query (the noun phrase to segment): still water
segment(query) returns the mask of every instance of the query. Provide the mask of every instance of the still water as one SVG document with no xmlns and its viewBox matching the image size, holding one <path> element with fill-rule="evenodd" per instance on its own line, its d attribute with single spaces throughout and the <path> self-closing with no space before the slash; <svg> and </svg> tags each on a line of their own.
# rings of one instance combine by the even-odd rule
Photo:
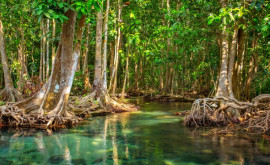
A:
<svg viewBox="0 0 270 165">
<path fill-rule="evenodd" d="M 0 130 L 0 164 L 24 164 L 28 165 L 41 164 L 72 164 L 76 165 L 97 164 L 97 165 L 110 164 L 145 165 L 143 164 L 160 165 L 178 165 L 209 164 L 270 164 L 270 138 L 262 136 L 248 135 L 234 135 L 230 134 L 225 136 L 207 135 L 209 129 L 197 130 L 186 128 L 181 124 L 182 118 L 171 115 L 175 112 L 190 109 L 191 104 L 187 103 L 148 103 L 133 99 L 142 107 L 139 112 L 116 114 L 103 117 L 90 118 L 77 127 L 70 129 L 64 129 L 55 132 L 30 130 L 28 131 L 20 131 Z"/>
</svg>

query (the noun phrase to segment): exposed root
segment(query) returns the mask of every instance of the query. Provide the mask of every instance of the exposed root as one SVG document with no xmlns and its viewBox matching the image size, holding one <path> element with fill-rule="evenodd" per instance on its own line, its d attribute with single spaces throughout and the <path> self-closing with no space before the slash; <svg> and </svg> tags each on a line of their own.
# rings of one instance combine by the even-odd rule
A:
<svg viewBox="0 0 270 165">
<path fill-rule="evenodd" d="M 0 93 L 0 99 L 3 101 L 13 102 L 17 101 L 21 101 L 23 98 L 20 92 L 16 90 L 16 89 L 12 87 L 13 88 L 7 88 L 5 87 Z"/>
<path fill-rule="evenodd" d="M 219 97 L 221 98 L 208 98 L 195 100 L 192 106 L 190 113 L 185 116 L 184 124 L 187 126 L 227 126 L 226 130 L 236 125 L 246 126 L 248 131 L 263 133 L 270 131 L 270 95 L 264 95 L 258 96 L 251 101 L 253 102 L 240 102 L 235 99 L 225 98 Z"/>
<path fill-rule="evenodd" d="M 17 127 L 21 127 L 40 128 L 44 129 L 48 128 L 48 124 L 50 128 L 55 127 L 71 126 L 77 124 L 81 119 L 82 118 L 74 117 L 64 117 L 56 115 L 57 116 L 51 116 L 47 115 L 40 117 L 39 117 L 35 114 L 26 114 L 20 109 L 16 106 L 12 105 L 6 105 L 8 106 L 4 106 L 0 107 L 0 125 L 2 126 Z"/>
<path fill-rule="evenodd" d="M 68 107 L 72 109 L 72 111 L 76 113 L 78 117 L 86 117 L 90 116 L 103 115 L 111 113 L 129 112 L 138 110 L 140 108 L 139 107 L 133 104 L 128 103 L 121 101 L 116 98 L 114 98 L 110 97 L 108 93 L 104 91 L 103 91 L 98 95 L 96 91 L 93 91 L 92 93 L 87 96 L 80 98 L 81 97 L 74 98 L 69 101 Z"/>
</svg>

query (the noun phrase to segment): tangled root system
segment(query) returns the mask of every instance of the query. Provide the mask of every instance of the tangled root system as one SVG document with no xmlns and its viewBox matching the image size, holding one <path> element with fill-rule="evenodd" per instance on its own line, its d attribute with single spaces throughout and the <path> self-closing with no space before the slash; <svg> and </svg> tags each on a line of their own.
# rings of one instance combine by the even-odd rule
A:
<svg viewBox="0 0 270 165">
<path fill-rule="evenodd" d="M 270 95 L 265 94 L 256 97 L 250 102 L 241 102 L 234 99 L 221 97 L 219 98 L 208 98 L 195 100 L 192 106 L 190 113 L 185 116 L 184 124 L 187 126 L 220 126 L 237 125 L 244 126 L 245 129 L 252 132 L 265 133 L 270 131 Z"/>
</svg>

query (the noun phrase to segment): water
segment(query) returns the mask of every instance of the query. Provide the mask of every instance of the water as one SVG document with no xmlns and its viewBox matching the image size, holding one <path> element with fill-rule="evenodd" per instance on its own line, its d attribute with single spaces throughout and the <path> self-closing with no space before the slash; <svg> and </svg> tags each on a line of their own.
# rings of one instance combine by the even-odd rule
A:
<svg viewBox="0 0 270 165">
<path fill-rule="evenodd" d="M 192 104 L 184 103 L 144 103 L 139 100 L 141 107 L 141 111 L 136 112 L 111 115 L 104 117 L 91 118 L 75 128 L 69 129 L 63 129 L 55 132 L 30 130 L 28 131 L 13 131 L 1 129 L 0 134 L 0 165 L 11 164 L 63 164 L 61 165 L 70 164 L 82 165 L 91 164 L 113 164 L 142 165 L 146 164 L 161 165 L 168 165 L 185 164 L 189 165 L 198 164 L 270 164 L 270 138 L 263 136 L 248 135 L 243 134 L 235 135 L 229 134 L 225 136 L 207 135 L 209 129 L 197 130 L 186 128 L 181 124 L 182 118 L 171 115 L 175 112 L 189 109 Z"/>
</svg>

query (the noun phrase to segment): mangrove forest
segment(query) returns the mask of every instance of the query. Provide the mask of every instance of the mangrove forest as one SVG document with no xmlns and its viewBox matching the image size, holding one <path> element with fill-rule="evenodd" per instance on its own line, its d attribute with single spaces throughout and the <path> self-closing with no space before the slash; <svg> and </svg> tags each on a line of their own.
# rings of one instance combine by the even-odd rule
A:
<svg viewBox="0 0 270 165">
<path fill-rule="evenodd" d="M 0 164 L 25 164 L 29 165 L 44 164 L 82 165 L 91 164 L 130 164 L 141 165 L 145 164 L 162 165 L 191 164 L 270 164 L 270 1 L 266 0 L 88 0 L 0 0 L 0 52 L 1 56 L 0 71 Z"/>
</svg>

